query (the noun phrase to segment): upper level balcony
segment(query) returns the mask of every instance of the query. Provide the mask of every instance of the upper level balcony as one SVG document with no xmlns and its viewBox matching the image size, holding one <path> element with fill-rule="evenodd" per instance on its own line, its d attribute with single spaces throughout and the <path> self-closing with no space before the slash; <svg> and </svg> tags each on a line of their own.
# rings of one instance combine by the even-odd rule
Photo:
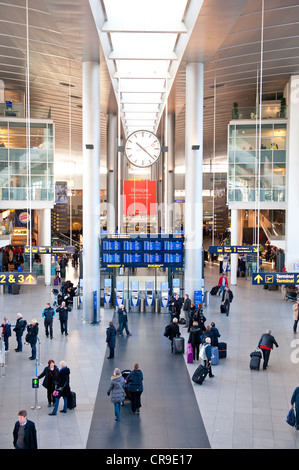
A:
<svg viewBox="0 0 299 470">
<path fill-rule="evenodd" d="M 284 102 L 276 101 L 270 101 L 261 105 L 261 119 L 286 119 L 288 110 L 286 105 Z M 239 107 L 238 103 L 234 103 L 232 110 L 232 119 L 234 120 L 238 119 L 239 120 L 243 119 L 250 120 L 248 119 L 255 120 L 259 119 L 259 114 L 260 110 L 259 107 L 251 106 L 253 107 Z"/>
</svg>

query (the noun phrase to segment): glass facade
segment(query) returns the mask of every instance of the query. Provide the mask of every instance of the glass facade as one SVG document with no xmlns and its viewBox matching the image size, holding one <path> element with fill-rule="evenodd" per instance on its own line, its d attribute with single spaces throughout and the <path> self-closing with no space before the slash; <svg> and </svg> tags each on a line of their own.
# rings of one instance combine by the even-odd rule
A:
<svg viewBox="0 0 299 470">
<path fill-rule="evenodd" d="M 30 131 L 27 136 L 26 124 L 26 120 L 10 120 L 0 119 L 0 179 L 1 199 L 9 201 L 11 200 L 54 201 L 54 124 L 49 121 L 30 123 Z M 29 143 L 29 133 L 30 135 L 30 146 Z M 29 160 L 30 162 L 30 172 L 29 169 Z"/>
<path fill-rule="evenodd" d="M 228 202 L 250 202 L 258 200 L 265 202 L 284 202 L 286 195 L 286 146 L 287 124 L 280 124 L 276 122 L 261 124 L 261 138 L 259 138 L 259 128 L 254 124 L 229 124 L 229 131 L 228 172 Z M 260 152 L 258 149 L 260 145 Z"/>
</svg>

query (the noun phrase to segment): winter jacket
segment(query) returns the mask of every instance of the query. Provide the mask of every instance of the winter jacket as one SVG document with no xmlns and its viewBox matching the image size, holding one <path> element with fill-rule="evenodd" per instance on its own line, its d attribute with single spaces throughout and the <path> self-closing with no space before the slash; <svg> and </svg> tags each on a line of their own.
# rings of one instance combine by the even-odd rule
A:
<svg viewBox="0 0 299 470">
<path fill-rule="evenodd" d="M 26 320 L 21 319 L 23 318 L 18 318 L 16 322 L 16 324 L 13 330 L 16 334 L 16 337 L 22 337 L 22 336 L 27 324 Z"/>
<path fill-rule="evenodd" d="M 70 369 L 67 367 L 65 367 L 59 370 L 58 379 L 58 383 L 57 388 L 58 390 L 61 389 L 61 394 L 60 396 L 64 397 L 68 397 L 70 393 Z"/>
<path fill-rule="evenodd" d="M 110 385 L 107 391 L 107 393 L 109 396 L 111 392 L 111 401 L 112 403 L 123 402 L 125 397 L 124 390 L 125 385 L 125 381 L 121 374 L 117 374 L 117 375 L 111 377 Z"/>
<path fill-rule="evenodd" d="M 278 346 L 278 345 L 275 339 L 271 334 L 267 333 L 266 333 L 262 335 L 258 343 L 258 347 L 262 349 L 273 349 L 273 344 L 275 344 L 277 348 Z"/>
<path fill-rule="evenodd" d="M 54 365 L 54 370 L 51 370 L 49 366 L 45 367 L 43 371 L 38 377 L 39 380 L 44 377 L 44 379 L 42 385 L 47 389 L 49 385 L 52 385 L 53 388 L 58 384 L 59 372 L 58 366 Z"/>
<path fill-rule="evenodd" d="M 34 325 L 31 324 L 27 326 L 26 342 L 27 342 L 32 345 L 32 344 L 36 344 L 37 340 L 37 337 L 39 329 L 38 323 L 37 323 Z"/>
<path fill-rule="evenodd" d="M 211 327 L 212 337 L 211 336 L 212 343 L 211 341 L 211 346 L 218 346 L 219 342 L 218 343 L 218 338 L 222 337 L 221 336 L 217 328 L 215 327 Z"/>
<path fill-rule="evenodd" d="M 35 423 L 27 419 L 25 426 L 24 440 L 25 448 L 28 449 L 36 449 L 38 448 L 37 441 L 37 437 Z M 18 437 L 18 432 L 20 427 L 20 423 L 16 422 L 14 427 L 13 434 L 13 443 L 14 447 L 16 446 Z"/>
<path fill-rule="evenodd" d="M 138 370 L 133 370 L 128 376 L 126 382 L 128 385 L 128 390 L 131 392 L 142 392 L 143 390 L 143 374 L 141 370 L 137 369 Z"/>
<path fill-rule="evenodd" d="M 190 329 L 188 343 L 191 343 L 193 346 L 201 344 L 201 338 L 203 333 L 199 326 L 193 325 Z"/>
<path fill-rule="evenodd" d="M 179 325 L 177 323 L 173 323 L 173 321 L 169 326 L 169 333 L 168 337 L 172 342 L 173 338 L 174 338 L 181 335 L 180 331 L 179 330 Z"/>
<path fill-rule="evenodd" d="M 10 322 L 7 322 L 2 324 L 3 330 L 2 332 L 4 336 L 4 338 L 7 338 L 11 336 L 11 326 Z"/>
<path fill-rule="evenodd" d="M 68 320 L 68 312 L 72 311 L 71 310 L 71 308 L 66 306 L 64 308 L 62 307 L 58 307 L 55 311 L 59 313 L 59 319 L 60 321 L 64 321 Z"/>
<path fill-rule="evenodd" d="M 44 318 L 45 322 L 49 323 L 52 322 L 53 319 L 55 315 L 55 312 L 53 308 L 51 307 L 47 307 L 49 308 L 45 308 L 42 313 L 42 317 Z"/>
<path fill-rule="evenodd" d="M 116 340 L 116 334 L 117 334 L 116 330 L 114 326 L 109 326 L 106 330 L 106 342 L 109 348 L 113 349 L 115 348 Z"/>
</svg>

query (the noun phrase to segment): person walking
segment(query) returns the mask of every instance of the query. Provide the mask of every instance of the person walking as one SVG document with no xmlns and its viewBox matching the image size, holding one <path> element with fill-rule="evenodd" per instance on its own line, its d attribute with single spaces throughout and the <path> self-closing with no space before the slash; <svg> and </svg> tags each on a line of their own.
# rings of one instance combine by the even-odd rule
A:
<svg viewBox="0 0 299 470">
<path fill-rule="evenodd" d="M 296 426 L 296 430 L 299 430 L 299 387 L 296 387 L 292 395 L 291 400 L 291 408 L 295 409 L 295 417 L 296 421 L 295 426 Z"/>
<path fill-rule="evenodd" d="M 27 419 L 27 410 L 20 410 L 18 413 L 18 420 L 15 424 L 13 431 L 13 445 L 15 449 L 38 449 L 37 438 L 37 434 L 35 424 L 33 421 Z"/>
<path fill-rule="evenodd" d="M 2 332 L 4 340 L 5 348 L 5 352 L 7 353 L 9 349 L 9 338 L 11 335 L 11 324 L 6 316 L 5 315 L 3 320 L 2 327 Z"/>
<path fill-rule="evenodd" d="M 184 328 L 188 328 L 189 323 L 190 319 L 189 316 L 190 318 L 191 305 L 191 301 L 188 294 L 185 294 L 185 297 L 183 305 L 183 311 L 185 316 L 186 324 L 184 327 Z"/>
<path fill-rule="evenodd" d="M 111 401 L 114 405 L 115 420 L 120 422 L 120 415 L 121 403 L 124 401 L 125 397 L 125 390 L 124 392 L 125 381 L 121 373 L 119 368 L 115 368 L 114 371 L 113 376 L 111 376 L 110 384 L 106 394 L 109 396 L 111 392 Z"/>
<path fill-rule="evenodd" d="M 13 329 L 16 335 L 17 344 L 17 348 L 14 350 L 17 352 L 21 352 L 22 350 L 22 339 L 23 333 L 25 329 L 27 324 L 26 320 L 23 319 L 21 313 L 18 313 L 15 327 Z"/>
<path fill-rule="evenodd" d="M 200 358 L 203 358 L 204 364 L 204 366 L 208 368 L 209 377 L 211 378 L 215 376 L 212 373 L 211 360 L 212 356 L 211 343 L 211 339 L 210 337 L 206 337 L 205 342 L 204 342 L 202 347 L 204 352 L 204 355 Z"/>
<path fill-rule="evenodd" d="M 59 314 L 59 318 L 60 324 L 61 334 L 65 333 L 65 336 L 68 335 L 68 312 L 72 311 L 71 307 L 67 306 L 65 301 L 62 301 L 61 306 L 59 306 L 56 310 Z"/>
<path fill-rule="evenodd" d="M 55 397 L 55 391 L 59 392 L 55 399 L 55 405 L 53 411 L 48 415 L 52 416 L 57 414 L 60 398 L 63 397 L 64 403 L 63 409 L 59 411 L 67 414 L 67 409 L 68 397 L 70 393 L 70 370 L 67 366 L 66 361 L 60 361 L 60 368 L 58 376 L 58 383 L 53 393 Z"/>
<path fill-rule="evenodd" d="M 191 326 L 189 335 L 188 342 L 192 344 L 193 352 L 193 360 L 195 361 L 196 359 L 199 360 L 199 352 L 201 341 L 202 335 L 203 333 L 199 326 L 197 321 L 193 321 L 193 325 Z"/>
<path fill-rule="evenodd" d="M 271 333 L 271 332 L 270 328 L 267 332 L 262 335 L 258 343 L 258 348 L 262 349 L 263 359 L 263 370 L 267 370 L 265 369 L 267 368 L 271 350 L 273 349 L 273 345 L 274 343 L 277 348 L 279 346 L 278 345 L 274 337 Z"/>
<path fill-rule="evenodd" d="M 172 320 L 175 316 L 179 322 L 180 319 L 180 317 L 181 303 L 179 298 L 179 294 L 176 293 L 173 298 L 169 301 L 169 309 L 171 317 Z"/>
<path fill-rule="evenodd" d="M 116 333 L 117 335 L 116 329 L 114 326 L 113 321 L 111 321 L 109 322 L 109 326 L 106 330 L 106 342 L 108 347 L 110 351 L 109 355 L 106 359 L 110 359 L 114 358 L 114 353 L 116 342 Z"/>
<path fill-rule="evenodd" d="M 219 332 L 218 327 L 217 329 L 214 322 L 211 322 L 211 330 L 210 330 L 212 334 L 211 339 L 211 346 L 213 347 L 216 346 L 217 348 L 219 344 L 218 339 L 219 337 L 220 339 L 221 335 Z"/>
<path fill-rule="evenodd" d="M 297 301 L 293 306 L 292 308 L 293 312 L 293 321 L 294 319 L 293 328 L 293 333 L 297 334 L 297 326 L 299 318 L 299 301 Z"/>
<path fill-rule="evenodd" d="M 178 318 L 174 316 L 173 320 L 168 327 L 167 335 L 169 339 L 171 342 L 171 351 L 173 354 L 173 339 L 178 336 L 181 336 L 180 329 L 179 331 Z"/>
<path fill-rule="evenodd" d="M 118 313 L 119 325 L 118 332 L 119 336 L 123 336 L 122 332 L 124 328 L 125 328 L 127 336 L 131 336 L 132 335 L 129 330 L 128 327 L 128 318 L 126 310 L 124 306 L 125 305 L 120 304 L 119 306 Z"/>
<path fill-rule="evenodd" d="M 131 396 L 131 414 L 140 413 L 141 403 L 141 395 L 143 391 L 143 374 L 139 367 L 139 363 L 135 363 L 133 370 L 128 376 L 126 380 L 126 383 L 128 387 L 128 391 L 130 392 Z"/>
<path fill-rule="evenodd" d="M 220 296 L 222 294 L 225 289 L 225 287 L 228 287 L 228 279 L 223 272 L 218 281 L 218 285 L 219 289 L 218 294 Z"/>
<path fill-rule="evenodd" d="M 53 339 L 53 320 L 55 316 L 55 310 L 51 307 L 50 303 L 47 303 L 45 308 L 42 313 L 42 317 L 44 318 L 44 322 L 45 330 L 46 337 L 49 337 L 49 329 L 50 331 L 50 338 Z"/>
<path fill-rule="evenodd" d="M 222 294 L 222 302 L 224 303 L 226 311 L 226 316 L 230 315 L 229 314 L 230 308 L 230 303 L 232 302 L 233 298 L 233 294 L 231 290 L 230 290 L 228 286 L 226 286 Z"/>
<path fill-rule="evenodd" d="M 36 319 L 32 319 L 31 323 L 27 325 L 27 327 L 26 342 L 30 344 L 32 353 L 30 358 L 29 356 L 30 361 L 31 360 L 35 360 L 36 358 L 36 347 L 37 339 L 39 328 L 39 324 L 38 324 Z"/>
<path fill-rule="evenodd" d="M 39 379 L 44 378 L 42 385 L 47 389 L 48 407 L 51 407 L 52 402 L 54 407 L 55 403 L 55 398 L 53 395 L 53 393 L 58 384 L 59 372 L 59 368 L 55 365 L 55 361 L 51 358 L 48 362 L 48 366 L 44 368 L 43 372 L 38 376 L 35 378 Z"/>
</svg>

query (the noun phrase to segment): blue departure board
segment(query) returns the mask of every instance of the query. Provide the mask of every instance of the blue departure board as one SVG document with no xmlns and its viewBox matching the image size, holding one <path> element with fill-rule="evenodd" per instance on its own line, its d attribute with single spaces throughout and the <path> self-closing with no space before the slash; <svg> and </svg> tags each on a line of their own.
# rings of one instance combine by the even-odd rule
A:
<svg viewBox="0 0 299 470">
<path fill-rule="evenodd" d="M 133 234 L 124 236 L 112 235 L 102 235 L 101 240 L 101 266 L 104 267 L 147 267 L 154 266 L 164 267 L 183 268 L 184 258 L 184 239 L 182 235 L 164 234 L 147 234 L 137 235 Z"/>
</svg>

